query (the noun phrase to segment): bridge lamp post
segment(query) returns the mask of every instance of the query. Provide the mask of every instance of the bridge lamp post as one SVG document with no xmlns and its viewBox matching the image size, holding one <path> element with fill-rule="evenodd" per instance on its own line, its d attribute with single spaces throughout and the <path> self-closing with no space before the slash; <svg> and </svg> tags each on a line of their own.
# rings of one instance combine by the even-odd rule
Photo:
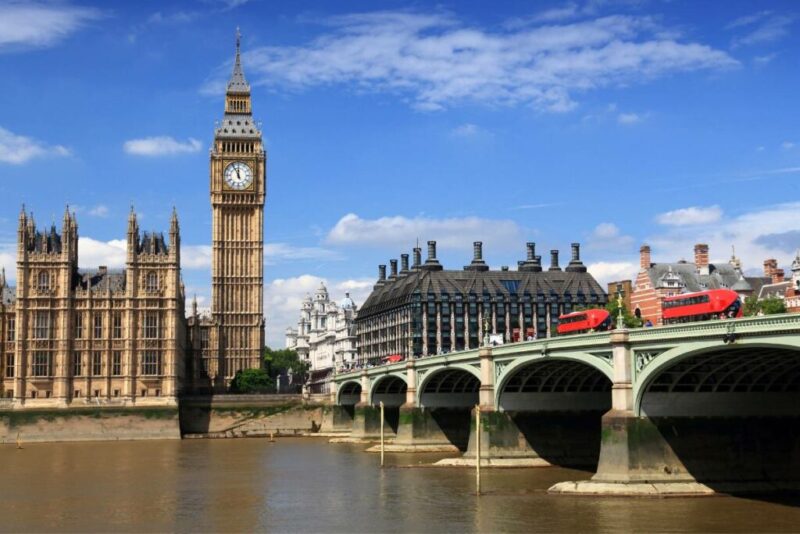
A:
<svg viewBox="0 0 800 534">
<path fill-rule="evenodd" d="M 624 291 L 621 283 L 617 283 L 617 303 L 618 307 L 617 322 L 616 329 L 625 329 L 624 314 Z"/>
</svg>

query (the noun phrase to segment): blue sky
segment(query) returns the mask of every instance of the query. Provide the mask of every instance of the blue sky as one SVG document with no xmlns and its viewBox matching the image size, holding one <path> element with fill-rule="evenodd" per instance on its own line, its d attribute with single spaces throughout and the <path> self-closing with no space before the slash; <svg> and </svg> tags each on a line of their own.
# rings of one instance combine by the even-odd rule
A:
<svg viewBox="0 0 800 534">
<path fill-rule="evenodd" d="M 13 277 L 16 218 L 23 201 L 41 225 L 59 219 L 67 202 L 78 212 L 81 267 L 123 265 L 126 215 L 132 203 L 141 214 L 143 229 L 166 230 L 173 204 L 181 217 L 186 292 L 207 303 L 210 277 L 210 209 L 208 195 L 208 148 L 223 107 L 221 88 L 231 69 L 235 27 L 241 26 L 244 70 L 253 88 L 254 115 L 262 121 L 269 154 L 265 234 L 267 342 L 281 345 L 283 329 L 295 320 L 300 299 L 325 279 L 335 299 L 349 289 L 360 304 L 369 292 L 379 264 L 410 250 L 417 241 L 437 240 L 444 265 L 459 267 L 470 261 L 472 240 L 484 240 L 484 256 L 492 266 L 515 265 L 531 239 L 546 260 L 552 247 L 567 255 L 570 241 L 582 242 L 582 258 L 601 282 L 635 274 L 640 243 L 651 244 L 655 261 L 691 259 L 693 243 L 708 242 L 713 260 L 727 261 L 732 244 L 748 270 L 758 270 L 764 258 L 775 257 L 787 268 L 800 242 L 800 141 L 798 91 L 800 76 L 800 6 L 795 2 L 601 0 L 577 2 L 272 2 L 253 0 L 177 2 L 0 2 L 0 195 L 0 261 Z"/>
</svg>

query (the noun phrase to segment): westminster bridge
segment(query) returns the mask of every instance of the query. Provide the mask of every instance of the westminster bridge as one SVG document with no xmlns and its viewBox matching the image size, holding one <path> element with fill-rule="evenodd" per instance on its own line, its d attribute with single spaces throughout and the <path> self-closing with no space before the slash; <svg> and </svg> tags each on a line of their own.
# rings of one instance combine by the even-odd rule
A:
<svg viewBox="0 0 800 534">
<path fill-rule="evenodd" d="M 393 439 L 389 450 L 406 451 L 440 450 L 449 447 L 463 451 L 465 459 L 475 458 L 475 408 L 481 411 L 481 456 L 491 465 L 583 465 L 597 469 L 590 482 L 558 484 L 552 491 L 587 493 L 681 493 L 780 488 L 800 480 L 800 314 L 785 314 L 548 338 L 425 357 L 335 375 L 332 396 L 335 401 L 333 424 L 337 429 L 351 429 L 353 438 L 375 439 L 380 429 L 380 402 L 385 406 L 385 427 Z"/>
</svg>

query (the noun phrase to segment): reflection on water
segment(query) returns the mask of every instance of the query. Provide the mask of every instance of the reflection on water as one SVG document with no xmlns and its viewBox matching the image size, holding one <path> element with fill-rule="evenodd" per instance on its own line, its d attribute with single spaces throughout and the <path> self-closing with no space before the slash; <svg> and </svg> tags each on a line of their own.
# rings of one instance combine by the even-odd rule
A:
<svg viewBox="0 0 800 534">
<path fill-rule="evenodd" d="M 638 499 L 550 496 L 545 490 L 555 482 L 588 478 L 592 473 L 558 468 L 487 470 L 483 472 L 484 489 L 489 493 L 479 498 L 474 495 L 474 473 L 471 469 L 419 467 L 443 455 L 387 455 L 388 468 L 380 470 L 378 455 L 360 452 L 364 446 L 326 443 L 323 439 L 280 439 L 273 443 L 260 439 L 90 443 L 29 444 L 19 451 L 13 445 L 0 448 L 0 531 L 176 531 L 429 532 L 515 532 L 550 531 L 603 532 L 668 530 L 686 532 L 733 531 L 796 531 L 800 522 L 800 499 L 714 497 L 710 498 Z"/>
</svg>

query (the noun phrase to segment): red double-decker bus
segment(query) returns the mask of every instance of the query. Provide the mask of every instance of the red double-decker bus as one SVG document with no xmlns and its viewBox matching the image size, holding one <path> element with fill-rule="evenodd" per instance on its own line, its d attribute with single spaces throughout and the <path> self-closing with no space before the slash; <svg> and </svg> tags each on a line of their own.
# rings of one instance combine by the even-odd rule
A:
<svg viewBox="0 0 800 534">
<path fill-rule="evenodd" d="M 684 294 L 664 298 L 662 302 L 662 318 L 664 324 L 671 324 L 700 321 L 718 318 L 735 318 L 743 316 L 742 304 L 738 295 L 735 291 L 728 289 L 717 289 Z"/>
<path fill-rule="evenodd" d="M 584 333 L 592 331 L 604 331 L 609 329 L 611 325 L 611 318 L 609 312 L 604 309 L 590 309 L 560 316 L 557 331 L 559 335 Z"/>
</svg>

